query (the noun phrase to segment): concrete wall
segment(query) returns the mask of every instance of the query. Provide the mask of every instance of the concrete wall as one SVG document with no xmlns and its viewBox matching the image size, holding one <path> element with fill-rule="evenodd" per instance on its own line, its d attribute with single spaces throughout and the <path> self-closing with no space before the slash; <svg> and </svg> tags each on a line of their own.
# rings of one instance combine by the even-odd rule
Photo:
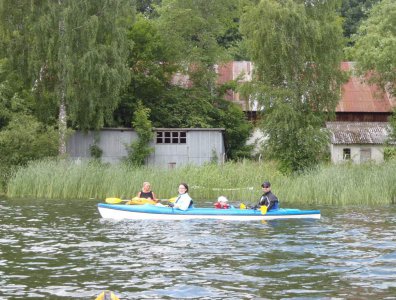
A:
<svg viewBox="0 0 396 300">
<path fill-rule="evenodd" d="M 365 162 L 368 160 L 374 161 L 380 163 L 384 161 L 384 145 L 349 145 L 337 144 L 335 145 L 331 145 L 331 159 L 333 163 L 341 163 L 346 161 L 343 156 L 344 149 L 350 149 L 351 159 L 354 163 L 360 163 Z"/>
</svg>

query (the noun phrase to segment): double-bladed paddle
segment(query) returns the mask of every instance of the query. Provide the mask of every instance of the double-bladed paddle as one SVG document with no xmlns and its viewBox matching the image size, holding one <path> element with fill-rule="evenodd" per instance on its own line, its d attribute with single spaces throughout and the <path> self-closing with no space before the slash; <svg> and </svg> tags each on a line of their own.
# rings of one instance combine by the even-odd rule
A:
<svg viewBox="0 0 396 300">
<path fill-rule="evenodd" d="M 158 203 L 155 201 L 150 199 L 142 198 L 137 198 L 137 197 L 130 199 L 122 199 L 114 197 L 110 197 L 105 199 L 105 202 L 109 204 L 118 204 L 124 202 L 131 202 L 131 204 L 145 204 L 145 203 L 149 204 L 153 204 Z M 174 198 L 164 199 L 159 199 L 159 201 L 167 201 L 172 203 L 175 202 L 177 197 L 172 197 Z"/>
</svg>

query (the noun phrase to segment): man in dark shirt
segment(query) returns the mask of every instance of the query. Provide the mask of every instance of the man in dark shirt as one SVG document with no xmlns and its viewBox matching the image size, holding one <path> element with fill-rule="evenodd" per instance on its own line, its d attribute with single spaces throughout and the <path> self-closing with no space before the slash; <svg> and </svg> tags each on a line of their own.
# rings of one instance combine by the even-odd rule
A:
<svg viewBox="0 0 396 300">
<path fill-rule="evenodd" d="M 268 211 L 271 210 L 280 208 L 279 207 L 279 201 L 277 197 L 271 192 L 271 186 L 270 182 L 266 181 L 262 183 L 262 186 L 263 194 L 255 208 L 258 208 L 262 206 L 266 206 Z"/>
</svg>

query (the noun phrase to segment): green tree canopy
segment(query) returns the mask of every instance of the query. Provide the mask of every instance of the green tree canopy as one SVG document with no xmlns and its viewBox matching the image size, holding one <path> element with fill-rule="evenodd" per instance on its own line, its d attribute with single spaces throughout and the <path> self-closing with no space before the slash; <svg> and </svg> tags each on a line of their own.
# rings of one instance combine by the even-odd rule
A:
<svg viewBox="0 0 396 300">
<path fill-rule="evenodd" d="M 59 110 L 58 125 L 60 133 L 60 154 L 65 153 L 65 140 L 67 119 L 77 128 L 85 129 L 102 127 L 105 117 L 110 117 L 118 102 L 120 90 L 124 87 L 127 82 L 129 74 L 125 62 L 128 45 L 126 29 L 131 23 L 132 7 L 130 0 L 92 0 L 70 1 L 66 0 L 54 1 L 47 0 L 36 2 L 26 1 L 2 0 L 0 7 L 1 24 L 4 29 L 3 34 L 9 41 L 3 44 L 7 48 L 4 52 L 9 56 L 19 74 L 34 92 L 38 102 L 51 98 L 56 100 L 48 104 L 51 108 L 55 102 Z"/>
<path fill-rule="evenodd" d="M 246 36 L 249 49 L 255 65 L 255 81 L 249 85 L 251 97 L 260 103 L 263 109 L 263 130 L 268 136 L 266 151 L 272 157 L 280 161 L 282 170 L 286 172 L 301 170 L 316 164 L 322 157 L 327 145 L 326 135 L 322 128 L 327 113 L 333 112 L 339 100 L 339 88 L 342 78 L 340 68 L 342 53 L 343 41 L 341 21 L 336 12 L 338 1 L 291 1 L 262 0 L 256 5 L 248 7 L 242 18 L 242 33 Z"/>
<path fill-rule="evenodd" d="M 216 40 L 226 29 L 228 25 L 224 24 L 217 25 L 222 31 L 206 25 L 201 29 L 195 24 L 190 24 L 187 17 L 177 18 L 179 14 L 195 14 L 199 24 L 206 22 L 204 18 L 210 18 L 211 22 L 233 22 L 229 16 L 225 16 L 219 4 L 201 0 L 196 8 L 191 1 L 165 1 L 165 5 L 171 5 L 172 11 L 165 7 L 159 7 L 158 12 L 162 14 L 156 19 L 149 19 L 139 14 L 136 21 L 130 30 L 129 35 L 134 47 L 129 56 L 129 66 L 132 71 L 130 84 L 115 113 L 114 125 L 130 126 L 132 113 L 138 109 L 137 103 L 141 101 L 151 111 L 150 118 L 154 127 L 178 127 L 182 128 L 195 127 L 201 128 L 216 127 L 226 127 L 226 144 L 229 158 L 236 158 L 240 154 L 246 155 L 247 151 L 243 151 L 245 142 L 249 136 L 251 128 L 244 116 L 242 111 L 230 103 L 223 102 L 221 91 L 215 84 L 216 76 L 214 64 L 224 56 L 227 42 L 221 43 Z M 176 47 L 191 47 L 189 42 L 192 38 L 189 31 L 202 33 L 202 38 L 210 40 L 210 44 L 217 49 L 213 53 L 211 48 L 205 48 L 205 42 L 192 41 L 200 55 L 193 56 L 188 49 Z M 172 78 L 178 70 L 189 77 L 194 83 L 187 87 L 182 87 L 172 84 Z M 203 3 L 209 3 L 210 7 L 216 7 L 213 11 L 204 8 Z M 210 14 L 216 14 L 218 18 L 214 17 Z M 185 70 L 186 65 L 191 67 Z M 209 60 L 203 59 L 210 56 Z"/>
<path fill-rule="evenodd" d="M 388 89 L 396 97 L 396 7 L 396 2 L 392 0 L 383 0 L 375 5 L 370 12 L 368 19 L 363 22 L 359 28 L 358 33 L 355 37 L 354 56 L 357 63 L 357 69 L 361 75 L 370 72 L 370 81 L 378 84 L 382 87 Z"/>
<path fill-rule="evenodd" d="M 344 35 L 348 40 L 348 44 L 353 44 L 352 36 L 356 33 L 358 28 L 363 20 L 367 18 L 368 11 L 371 9 L 372 5 L 378 2 L 380 0 L 343 0 L 341 8 L 341 14 L 344 19 L 343 25 Z"/>
</svg>

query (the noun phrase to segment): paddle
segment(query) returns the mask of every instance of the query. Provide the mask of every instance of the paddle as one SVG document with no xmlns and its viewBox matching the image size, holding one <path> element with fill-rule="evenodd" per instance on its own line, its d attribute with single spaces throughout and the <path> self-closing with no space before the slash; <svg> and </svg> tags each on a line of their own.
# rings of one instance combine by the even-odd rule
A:
<svg viewBox="0 0 396 300">
<path fill-rule="evenodd" d="M 132 201 L 127 199 L 122 199 L 114 197 L 110 197 L 105 199 L 105 202 L 109 204 L 118 204 L 123 202 L 127 202 Z M 159 201 L 167 201 L 172 203 L 176 201 L 177 197 L 172 197 L 174 198 L 166 199 L 159 199 Z M 136 198 L 136 197 L 131 200 L 135 200 L 140 199 L 142 198 Z M 149 200 L 148 198 L 147 200 Z"/>
<path fill-rule="evenodd" d="M 263 215 L 267 213 L 267 206 L 263 205 L 262 205 L 259 209 Z M 247 209 L 246 205 L 243 203 L 241 203 L 239 207 L 241 209 Z"/>
<path fill-rule="evenodd" d="M 125 200 L 118 198 L 106 198 L 105 201 L 106 203 L 111 204 L 118 204 L 118 203 L 130 201 L 131 200 Z"/>
</svg>

